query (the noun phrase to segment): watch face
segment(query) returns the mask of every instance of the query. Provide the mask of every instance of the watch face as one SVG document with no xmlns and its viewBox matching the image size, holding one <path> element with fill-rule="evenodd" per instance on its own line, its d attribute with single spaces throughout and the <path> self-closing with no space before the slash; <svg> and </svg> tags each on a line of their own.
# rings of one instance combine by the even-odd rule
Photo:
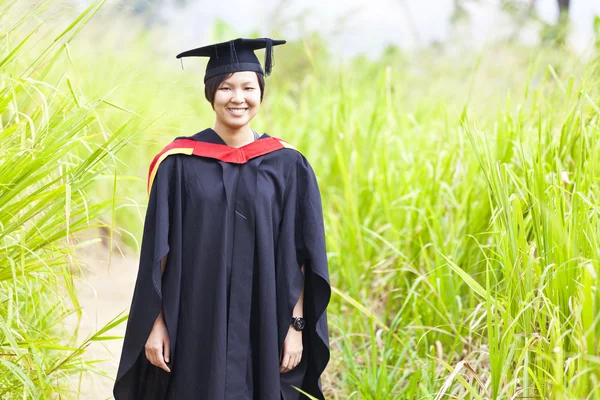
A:
<svg viewBox="0 0 600 400">
<path fill-rule="evenodd" d="M 305 326 L 305 320 L 302 318 L 296 318 L 294 322 L 294 328 L 297 330 L 302 330 Z"/>
</svg>

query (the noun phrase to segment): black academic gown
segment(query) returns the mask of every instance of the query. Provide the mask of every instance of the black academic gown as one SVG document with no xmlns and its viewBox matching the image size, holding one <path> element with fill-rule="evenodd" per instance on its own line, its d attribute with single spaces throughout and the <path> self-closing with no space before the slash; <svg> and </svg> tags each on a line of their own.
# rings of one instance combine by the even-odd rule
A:
<svg viewBox="0 0 600 400">
<path fill-rule="evenodd" d="M 145 220 L 139 269 L 114 390 L 115 400 L 282 400 L 306 399 L 290 386 L 295 385 L 318 399 L 324 399 L 319 379 L 330 357 L 326 309 L 331 293 L 328 273 L 320 193 L 313 170 L 304 156 L 284 141 L 263 134 L 258 140 L 240 148 L 228 147 L 213 129 L 207 129 L 189 137 L 176 139 L 155 157 L 149 172 L 149 202 Z M 279 373 L 282 346 L 303 284 L 305 289 L 303 307 L 306 326 L 303 332 L 303 355 L 301 363 L 289 373 Z M 145 357 L 144 346 L 161 306 L 171 342 L 171 374 L 151 365 Z M 160 261 L 166 254 L 168 260 L 161 278 Z M 300 270 L 305 264 L 305 276 Z"/>
</svg>

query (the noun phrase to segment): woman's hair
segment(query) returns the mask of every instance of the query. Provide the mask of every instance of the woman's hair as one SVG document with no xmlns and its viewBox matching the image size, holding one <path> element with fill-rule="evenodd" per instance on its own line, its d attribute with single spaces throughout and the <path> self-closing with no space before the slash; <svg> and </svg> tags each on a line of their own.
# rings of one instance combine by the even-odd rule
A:
<svg viewBox="0 0 600 400">
<path fill-rule="evenodd" d="M 205 85 L 205 96 L 208 101 L 214 109 L 214 102 L 215 94 L 222 82 L 229 78 L 233 73 L 226 73 L 224 74 L 217 75 L 206 80 Z M 265 81 L 263 75 L 257 72 L 256 74 L 260 91 L 260 100 L 262 103 L 264 93 Z"/>
</svg>

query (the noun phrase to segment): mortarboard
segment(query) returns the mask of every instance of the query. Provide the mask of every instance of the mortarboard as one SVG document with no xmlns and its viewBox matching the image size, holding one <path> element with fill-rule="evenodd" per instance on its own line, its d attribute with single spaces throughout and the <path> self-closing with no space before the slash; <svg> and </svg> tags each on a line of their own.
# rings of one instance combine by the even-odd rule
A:
<svg viewBox="0 0 600 400">
<path fill-rule="evenodd" d="M 209 61 L 207 65 L 204 81 L 216 75 L 241 71 L 254 71 L 262 74 L 266 76 L 270 74 L 272 67 L 272 47 L 278 45 L 287 43 L 285 40 L 276 40 L 268 38 L 263 38 L 249 39 L 240 38 L 233 40 L 209 45 L 186 51 L 181 53 L 176 56 L 177 58 L 188 57 L 209 57 Z M 253 50 L 266 48 L 265 63 L 265 69 L 263 70 Z"/>
</svg>

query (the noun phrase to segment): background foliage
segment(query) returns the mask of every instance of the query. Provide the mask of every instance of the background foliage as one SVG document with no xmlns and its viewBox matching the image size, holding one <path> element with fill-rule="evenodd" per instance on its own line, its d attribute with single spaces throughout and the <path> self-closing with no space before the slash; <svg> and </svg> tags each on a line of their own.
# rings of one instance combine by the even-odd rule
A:
<svg viewBox="0 0 600 400">
<path fill-rule="evenodd" d="M 252 127 L 290 141 L 308 157 L 317 172 L 323 197 L 334 296 L 329 309 L 332 358 L 322 382 L 329 398 L 374 400 L 453 397 L 475 399 L 543 398 L 582 399 L 600 397 L 599 332 L 600 171 L 598 59 L 582 60 L 554 42 L 535 50 L 516 44 L 490 47 L 478 54 L 437 47 L 406 52 L 391 46 L 377 61 L 359 57 L 345 63 L 332 58 L 318 33 L 277 48 L 275 72 L 268 78 L 264 104 Z M 146 201 L 145 180 L 150 158 L 173 138 L 212 126 L 214 115 L 203 97 L 202 66 L 189 61 L 185 68 L 157 62 L 163 55 L 150 50 L 161 29 L 137 31 L 124 40 L 98 28 L 105 20 L 79 31 L 102 4 L 96 2 L 60 32 L 48 26 L 50 8 L 17 9 L 16 3 L 0 0 L 2 15 L 0 130 L 0 233 L 2 240 L 0 267 L 0 397 L 15 398 L 71 396 L 77 388 L 77 375 L 95 367 L 82 359 L 87 342 L 109 338 L 105 329 L 80 344 L 63 325 L 65 316 L 78 310 L 73 282 L 75 233 L 90 226 L 103 227 L 116 240 L 138 249 Z M 230 26 L 216 24 L 214 40 L 239 36 Z"/>
</svg>

